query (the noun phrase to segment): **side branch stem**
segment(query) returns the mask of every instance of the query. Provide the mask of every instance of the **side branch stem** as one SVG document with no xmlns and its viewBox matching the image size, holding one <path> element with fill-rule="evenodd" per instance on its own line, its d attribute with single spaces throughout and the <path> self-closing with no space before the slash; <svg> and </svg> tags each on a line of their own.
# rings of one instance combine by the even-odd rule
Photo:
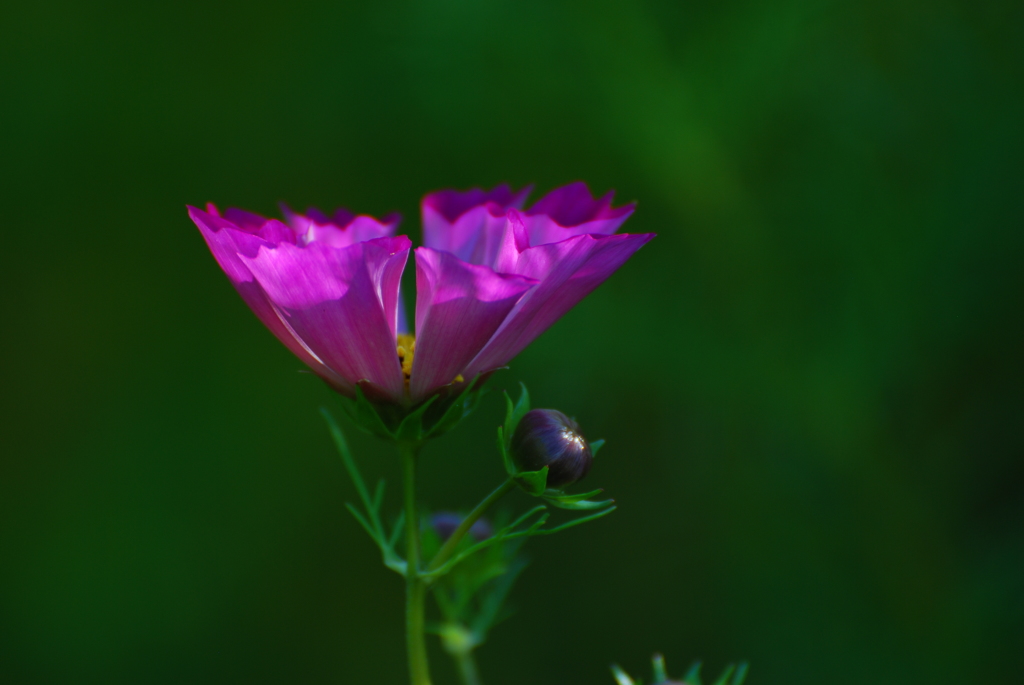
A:
<svg viewBox="0 0 1024 685">
<path fill-rule="evenodd" d="M 471 649 L 454 654 L 454 658 L 464 685 L 481 685 L 474 657 Z"/>
<path fill-rule="evenodd" d="M 462 540 L 476 522 L 492 506 L 511 490 L 515 488 L 515 483 L 510 477 L 477 505 L 474 509 L 459 525 L 430 562 L 426 570 L 427 573 L 437 570 L 453 555 Z"/>
<path fill-rule="evenodd" d="M 419 445 L 400 443 L 399 447 L 402 458 L 403 474 L 405 523 L 407 550 L 407 590 L 406 623 L 407 650 L 411 685 L 431 685 L 425 639 L 425 609 L 426 585 L 421 577 L 419 531 L 417 512 L 415 483 L 416 463 Z"/>
</svg>

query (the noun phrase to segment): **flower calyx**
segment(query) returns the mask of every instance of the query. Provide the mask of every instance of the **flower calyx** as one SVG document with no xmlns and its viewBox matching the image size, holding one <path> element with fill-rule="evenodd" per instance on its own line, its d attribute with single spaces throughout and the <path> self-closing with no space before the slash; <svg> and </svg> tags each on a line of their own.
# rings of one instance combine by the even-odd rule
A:
<svg viewBox="0 0 1024 685">
<path fill-rule="evenodd" d="M 514 404 L 506 392 L 506 420 L 498 430 L 498 445 L 507 473 L 522 490 L 559 508 L 574 510 L 603 509 L 613 504 L 612 500 L 595 501 L 590 499 L 604 491 L 600 489 L 580 494 L 568 494 L 563 489 L 585 476 L 604 441 L 600 440 L 589 443 L 584 439 L 577 424 L 562 412 L 544 409 L 531 410 L 529 395 L 525 385 L 521 384 L 521 394 Z"/>
<path fill-rule="evenodd" d="M 536 471 L 548 467 L 547 483 L 549 487 L 560 488 L 581 480 L 589 471 L 593 460 L 591 448 L 580 431 L 578 424 L 560 411 L 548 409 L 532 409 L 525 414 L 519 422 L 511 438 L 510 453 L 518 468 L 523 471 Z"/>
<path fill-rule="evenodd" d="M 342 407 L 347 415 L 361 430 L 391 441 L 417 444 L 447 432 L 455 427 L 478 407 L 484 391 L 479 376 L 466 383 L 460 378 L 416 406 L 406 407 L 386 401 L 377 401 L 373 396 L 371 387 L 360 382 L 355 386 L 355 398 L 340 396 Z M 401 336 L 409 338 L 407 348 L 399 340 L 398 353 L 404 369 L 407 361 L 402 359 L 403 352 L 407 355 L 408 365 L 411 366 L 415 343 L 411 336 Z"/>
</svg>

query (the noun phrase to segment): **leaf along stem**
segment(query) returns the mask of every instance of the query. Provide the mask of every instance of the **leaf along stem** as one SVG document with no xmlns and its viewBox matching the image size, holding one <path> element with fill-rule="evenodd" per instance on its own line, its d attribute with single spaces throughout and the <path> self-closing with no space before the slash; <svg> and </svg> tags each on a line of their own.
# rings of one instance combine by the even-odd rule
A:
<svg viewBox="0 0 1024 685">
<path fill-rule="evenodd" d="M 368 534 L 381 551 L 384 565 L 402 575 L 406 575 L 406 563 L 395 551 L 395 546 L 403 524 L 404 514 L 400 516 L 390 536 L 386 535 L 386 530 L 380 518 L 380 509 L 383 503 L 385 484 L 383 479 L 379 481 L 372 497 L 370 495 L 341 430 L 327 409 L 322 407 L 321 412 L 328 424 L 332 436 L 346 470 L 353 482 L 366 513 L 362 513 L 352 504 L 346 502 L 346 507 L 352 514 L 360 525 Z"/>
<path fill-rule="evenodd" d="M 436 578 L 445 574 L 452 568 L 464 559 L 479 551 L 499 542 L 542 535 L 547 535 L 559 532 L 583 523 L 591 521 L 611 513 L 616 507 L 612 506 L 592 514 L 574 519 L 552 528 L 542 529 L 549 516 L 544 505 L 539 505 L 522 515 L 517 520 L 494 535 L 472 546 L 458 554 L 435 570 L 426 571 L 422 575 L 429 582 L 433 582 Z M 537 520 L 524 530 L 512 532 L 516 527 L 537 513 L 541 514 Z"/>
</svg>

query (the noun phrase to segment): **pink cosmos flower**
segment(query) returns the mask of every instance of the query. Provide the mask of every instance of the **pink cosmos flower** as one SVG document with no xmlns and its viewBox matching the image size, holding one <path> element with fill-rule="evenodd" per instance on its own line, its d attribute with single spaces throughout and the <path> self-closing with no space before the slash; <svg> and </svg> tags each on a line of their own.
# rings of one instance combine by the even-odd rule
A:
<svg viewBox="0 0 1024 685">
<path fill-rule="evenodd" d="M 223 270 L 254 313 L 289 349 L 337 391 L 352 397 L 358 384 L 371 399 L 404 406 L 414 406 L 438 392 L 499 369 L 629 259 L 654 234 L 614 234 L 635 207 L 611 208 L 612 193 L 595 200 L 580 182 L 553 191 L 525 211 L 521 209 L 530 189 L 514 193 L 505 185 L 489 191 L 443 191 L 427 195 L 422 204 L 425 247 L 416 248 L 415 336 L 405 329 L 399 287 L 412 242 L 405 236 L 392 236 L 400 219 L 393 215 L 380 221 L 340 209 L 329 217 L 312 208 L 302 215 L 284 207 L 284 223 L 232 208 L 222 214 L 211 204 L 205 211 L 191 206 L 188 211 Z"/>
</svg>

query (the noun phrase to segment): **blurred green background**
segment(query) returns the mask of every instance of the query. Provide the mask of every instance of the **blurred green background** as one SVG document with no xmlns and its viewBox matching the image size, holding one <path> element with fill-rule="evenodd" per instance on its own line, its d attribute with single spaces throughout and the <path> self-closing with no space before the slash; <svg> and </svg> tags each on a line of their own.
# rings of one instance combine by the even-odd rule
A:
<svg viewBox="0 0 1024 685">
<path fill-rule="evenodd" d="M 403 683 L 402 588 L 342 506 L 354 497 L 316 409 L 333 398 L 257 321 L 220 273 L 184 208 L 209 201 L 276 215 L 276 202 L 405 214 L 405 229 L 418 239 L 418 199 L 433 188 L 536 183 L 539 192 L 578 179 L 640 205 L 626 229 L 660 237 L 490 382 L 495 390 L 527 381 L 537 405 L 562 408 L 608 444 L 587 484 L 606 487 L 622 506 L 611 518 L 527 546 L 534 559 L 515 592 L 516 613 L 479 655 L 487 685 L 606 683 L 611 660 L 646 678 L 648 655 L 662 649 L 676 673 L 698 656 L 715 672 L 729 660 L 750 659 L 752 683 L 1019 683 L 1024 632 L 1024 234 L 1024 4 L 1008 2 L 423 1 L 349 4 L 336 2 L 39 2 L 0 8 L 0 189 L 5 210 L 0 375 L 0 681 L 7 683 Z M 502 471 L 492 442 L 502 405 L 494 392 L 474 420 L 427 448 L 423 497 L 433 507 L 465 507 L 495 485 Z M 394 478 L 397 461 L 382 442 L 352 436 L 366 470 Z M 454 683 L 453 671 L 436 651 L 436 681 Z"/>
</svg>

